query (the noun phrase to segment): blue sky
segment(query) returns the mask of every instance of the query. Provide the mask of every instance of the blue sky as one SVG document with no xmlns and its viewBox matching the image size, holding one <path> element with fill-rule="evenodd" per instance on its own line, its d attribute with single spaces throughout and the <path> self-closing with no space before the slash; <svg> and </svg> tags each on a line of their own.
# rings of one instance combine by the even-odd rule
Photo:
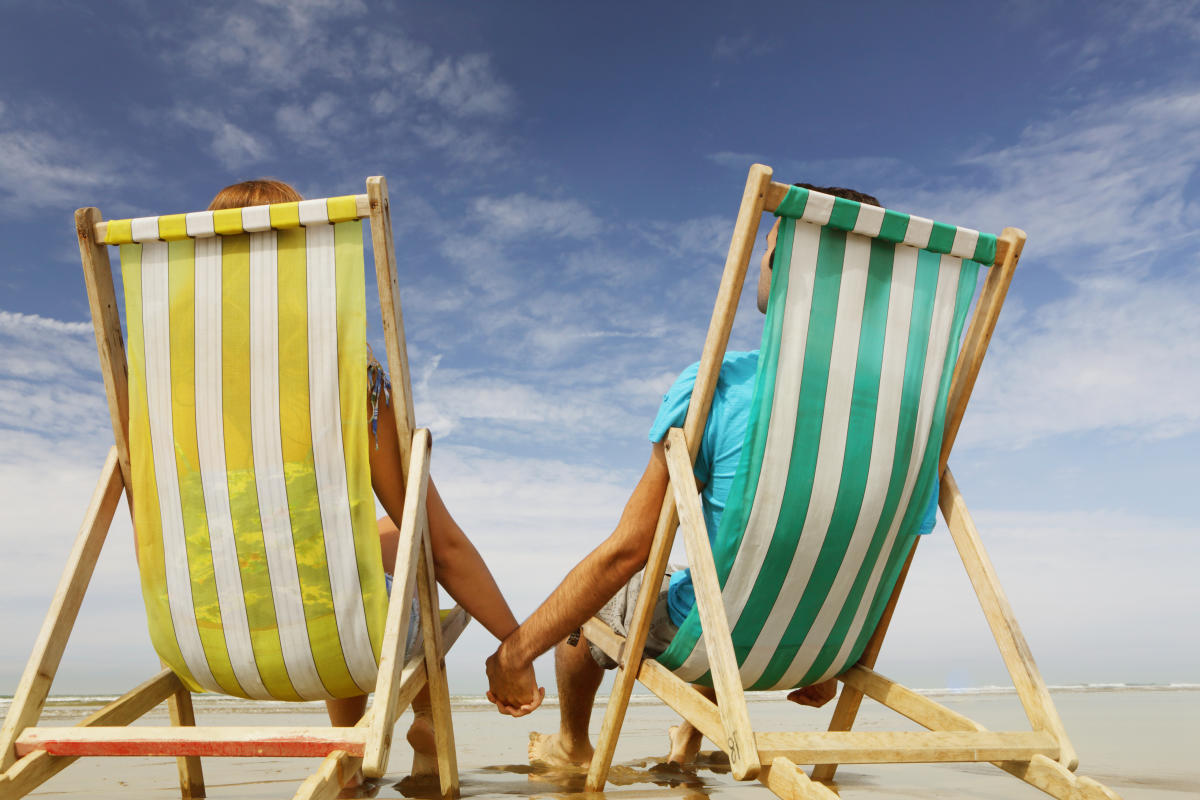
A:
<svg viewBox="0 0 1200 800">
<path fill-rule="evenodd" d="M 1198 682 L 1200 647 L 1195 638 L 1200 519 L 1195 510 L 1200 377 L 1200 3 L 1073 3 L 881 4 L 839 8 L 772 3 L 402 3 L 264 0 L 190 7 L 143 3 L 50 2 L 5 5 L 0 47 L 0 414 L 0 695 L 14 688 L 111 439 L 71 220 L 75 207 L 95 204 L 109 218 L 202 209 L 219 186 L 248 177 L 275 175 L 312 197 L 360 192 L 367 174 L 388 176 L 419 423 L 434 430 L 434 473 L 450 506 L 488 560 L 519 618 L 531 612 L 569 567 L 610 530 L 649 453 L 645 435 L 663 390 L 699 353 L 748 165 L 766 162 L 780 180 L 849 185 L 877 195 L 887 206 L 994 232 L 1009 224 L 1026 229 L 1029 241 L 951 463 L 1049 682 Z M 921 687 L 995 684 L 1006 677 L 943 527 L 918 557 L 880 667 Z M 121 511 L 64 664 L 59 691 L 118 691 L 155 668 L 138 598 L 127 514 Z M 482 660 L 495 644 L 476 626 L 449 661 L 456 692 L 482 688 Z M 733 347 L 757 347 L 760 319 L 745 297 Z"/>
</svg>

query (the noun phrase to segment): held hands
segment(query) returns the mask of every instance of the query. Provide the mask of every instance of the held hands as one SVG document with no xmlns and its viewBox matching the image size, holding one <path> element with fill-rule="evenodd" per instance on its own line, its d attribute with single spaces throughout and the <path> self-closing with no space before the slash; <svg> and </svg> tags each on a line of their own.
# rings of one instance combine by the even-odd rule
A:
<svg viewBox="0 0 1200 800">
<path fill-rule="evenodd" d="M 493 655 L 486 660 L 485 667 L 489 683 L 487 698 L 496 705 L 500 713 L 516 717 L 524 716 L 537 708 L 543 701 L 546 689 L 538 686 L 532 663 L 514 665 L 508 663 L 503 643 Z"/>
</svg>

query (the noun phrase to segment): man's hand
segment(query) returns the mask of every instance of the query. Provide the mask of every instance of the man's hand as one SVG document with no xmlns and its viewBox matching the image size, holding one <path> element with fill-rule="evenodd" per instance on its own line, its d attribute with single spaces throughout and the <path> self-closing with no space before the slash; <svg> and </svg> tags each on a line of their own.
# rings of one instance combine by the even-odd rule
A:
<svg viewBox="0 0 1200 800">
<path fill-rule="evenodd" d="M 830 679 L 821 683 L 794 690 L 787 695 L 787 699 L 798 704 L 814 707 L 821 707 L 836 696 L 837 690 L 837 679 Z"/>
<path fill-rule="evenodd" d="M 489 683 L 487 698 L 496 705 L 500 713 L 516 717 L 524 716 L 537 708 L 544 699 L 545 689 L 537 685 L 536 677 L 532 664 L 509 664 L 505 658 L 504 647 L 502 643 L 495 653 L 486 660 L 485 668 Z"/>
</svg>

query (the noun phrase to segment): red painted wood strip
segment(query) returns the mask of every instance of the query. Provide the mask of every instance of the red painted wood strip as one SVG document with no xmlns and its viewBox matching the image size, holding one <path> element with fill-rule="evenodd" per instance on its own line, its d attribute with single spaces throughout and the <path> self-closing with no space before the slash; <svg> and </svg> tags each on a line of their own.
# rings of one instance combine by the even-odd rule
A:
<svg viewBox="0 0 1200 800">
<path fill-rule="evenodd" d="M 175 735 L 163 735 L 151 730 L 140 731 L 136 728 L 107 729 L 100 735 L 74 735 L 81 729 L 63 728 L 61 733 L 42 728 L 28 730 L 17 742 L 15 747 L 18 757 L 41 749 L 54 756 L 115 756 L 304 757 L 323 757 L 334 751 L 344 751 L 353 756 L 363 756 L 365 747 L 360 731 L 347 729 L 347 736 L 329 735 L 283 735 L 266 730 L 256 737 L 252 728 L 234 735 L 226 732 L 205 735 L 203 729 L 195 728 L 179 736 L 179 728 L 171 729 Z M 99 729 L 93 728 L 86 732 L 90 734 Z"/>
</svg>

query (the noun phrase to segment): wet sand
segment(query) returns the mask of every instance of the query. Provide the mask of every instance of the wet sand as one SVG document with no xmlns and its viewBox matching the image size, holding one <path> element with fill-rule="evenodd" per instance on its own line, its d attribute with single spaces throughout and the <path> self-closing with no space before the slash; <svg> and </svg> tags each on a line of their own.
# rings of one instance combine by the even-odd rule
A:
<svg viewBox="0 0 1200 800">
<path fill-rule="evenodd" d="M 1200 797 L 1200 689 L 1059 690 L 1054 697 L 1080 758 L 1078 773 L 1101 781 L 1128 800 L 1177 800 Z M 529 731 L 554 731 L 558 714 L 551 700 L 531 716 L 515 720 L 499 715 L 476 699 L 462 698 L 455 703 L 454 718 L 463 798 L 553 797 L 582 791 L 583 776 L 529 766 L 525 752 Z M 606 795 L 616 798 L 768 798 L 773 796 L 758 783 L 738 784 L 712 753 L 693 769 L 669 768 L 661 762 L 667 746 L 666 728 L 679 720 L 673 712 L 649 698 L 637 697 L 628 714 Z M 837 787 L 843 798 L 873 800 L 900 798 L 979 798 L 983 800 L 1017 800 L 1047 796 L 990 765 L 848 765 L 839 769 Z M 97 800 L 124 798 L 179 798 L 175 765 L 172 759 L 81 759 L 45 784 L 32 797 L 84 796 Z M 204 768 L 209 798 L 288 798 L 320 761 L 313 759 L 205 759 Z M 1029 729 L 1013 693 L 937 695 L 941 702 L 995 730 Z M 754 699 L 750 706 L 752 721 L 763 730 L 821 729 L 827 724 L 832 705 L 820 710 L 804 709 L 774 697 Z M 406 778 L 412 751 L 398 734 L 386 778 L 367 787 L 358 796 L 386 798 L 436 796 L 436 786 Z M 248 705 L 237 701 L 197 698 L 199 724 L 228 725 L 251 723 Z M 259 718 L 264 725 L 317 725 L 325 720 L 320 704 L 272 704 Z M 867 700 L 856 727 L 863 730 L 916 729 L 912 724 Z M 75 700 L 50 706 L 45 724 L 66 724 L 87 714 L 91 707 Z M 166 724 L 165 713 L 155 712 L 146 719 L 148 724 Z M 593 718 L 593 737 L 601 724 L 601 710 Z M 412 716 L 405 714 L 397 731 L 402 734 Z"/>
</svg>

